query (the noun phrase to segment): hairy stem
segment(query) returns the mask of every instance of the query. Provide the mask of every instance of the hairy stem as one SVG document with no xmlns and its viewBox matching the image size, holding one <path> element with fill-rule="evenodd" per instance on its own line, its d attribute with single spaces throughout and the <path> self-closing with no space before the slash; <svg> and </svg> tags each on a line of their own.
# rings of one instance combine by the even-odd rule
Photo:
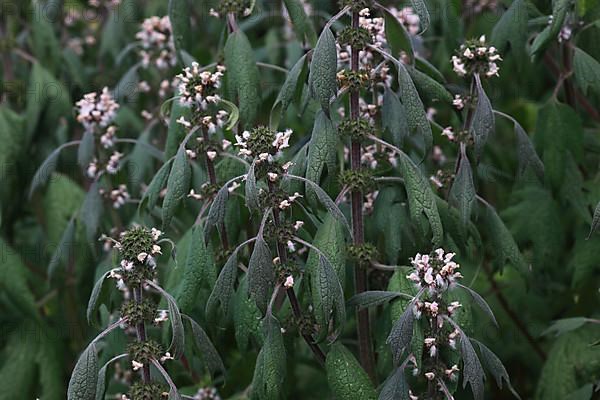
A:
<svg viewBox="0 0 600 400">
<path fill-rule="evenodd" d="M 373 382 L 376 382 L 375 363 L 371 340 L 371 331 L 368 307 L 357 311 L 357 331 L 359 350 L 359 355 L 361 364 Z M 352 224 L 354 245 L 362 245 L 364 242 L 364 223 L 362 210 L 363 204 L 363 193 L 359 190 L 353 190 L 351 196 L 351 202 Z M 366 266 L 356 265 L 354 270 L 355 288 L 356 294 L 368 291 L 367 274 Z M 361 161 L 361 145 L 360 141 L 352 140 L 351 145 L 351 168 L 354 172 L 360 169 Z M 350 92 L 350 114 L 352 120 L 359 120 L 359 93 L 357 89 Z M 352 47 L 351 52 L 351 70 L 357 72 L 359 69 L 359 48 Z M 359 29 L 359 15 L 356 11 L 352 13 L 352 29 Z"/>
<path fill-rule="evenodd" d="M 137 340 L 140 342 L 145 342 L 147 338 L 146 331 L 145 322 L 141 321 L 136 327 Z M 150 367 L 149 363 L 144 363 L 142 370 L 142 379 L 145 384 L 149 384 L 151 380 L 150 373 Z M 142 298 L 142 285 L 140 284 L 139 286 L 133 289 L 134 299 L 135 303 L 141 303 L 143 299 Z"/>
</svg>

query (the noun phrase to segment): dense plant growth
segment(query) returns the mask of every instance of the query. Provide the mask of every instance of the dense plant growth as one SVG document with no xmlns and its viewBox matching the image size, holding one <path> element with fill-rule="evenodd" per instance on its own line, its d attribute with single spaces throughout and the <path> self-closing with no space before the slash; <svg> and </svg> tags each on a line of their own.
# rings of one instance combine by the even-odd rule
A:
<svg viewBox="0 0 600 400">
<path fill-rule="evenodd" d="M 361 0 L 205 1 L 171 0 L 1 1 L 0 29 L 2 53 L 0 123 L 2 182 L 0 193 L 0 299 L 3 334 L 0 338 L 0 399 L 84 400 L 231 399 L 486 399 L 490 398 L 592 399 L 600 389 L 598 294 L 600 256 L 598 168 L 600 160 L 600 4 L 584 0 L 537 1 L 415 0 L 404 2 Z"/>
</svg>

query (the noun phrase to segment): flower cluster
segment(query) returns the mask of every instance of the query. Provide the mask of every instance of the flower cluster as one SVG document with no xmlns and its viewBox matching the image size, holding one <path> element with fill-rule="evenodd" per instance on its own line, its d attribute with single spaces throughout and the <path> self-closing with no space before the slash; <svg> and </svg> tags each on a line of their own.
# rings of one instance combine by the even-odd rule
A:
<svg viewBox="0 0 600 400">
<path fill-rule="evenodd" d="M 282 132 L 275 132 L 265 127 L 260 127 L 249 131 L 245 131 L 240 135 L 235 135 L 236 141 L 233 145 L 239 147 L 238 155 L 252 157 L 256 156 L 258 163 L 265 161 L 271 162 L 273 157 L 284 149 L 289 147 L 289 140 L 293 132 L 290 128 Z"/>
<path fill-rule="evenodd" d="M 177 61 L 176 52 L 172 32 L 171 24 L 168 16 L 161 17 L 153 16 L 144 20 L 141 27 L 141 30 L 136 33 L 136 37 L 140 42 L 142 49 L 139 53 L 142 60 L 142 65 L 146 68 L 152 63 L 159 69 L 166 69 L 176 65 Z"/>
<path fill-rule="evenodd" d="M 225 16 L 230 13 L 236 15 L 249 16 L 252 11 L 252 1 L 248 0 L 220 0 L 216 9 L 212 8 L 209 10 L 209 14 L 214 17 L 219 18 Z"/>
<path fill-rule="evenodd" d="M 92 130 L 98 127 L 105 128 L 113 121 L 116 115 L 119 105 L 112 96 L 107 87 L 104 87 L 99 96 L 96 92 L 85 94 L 83 98 L 76 103 L 77 119 L 87 130 Z"/>
<path fill-rule="evenodd" d="M 488 46 L 484 35 L 477 40 L 471 40 L 460 46 L 451 60 L 454 70 L 459 76 L 463 76 L 475 74 L 481 74 L 488 77 L 499 76 L 499 67 L 497 62 L 502 61 L 502 59 L 494 46 Z"/>
<path fill-rule="evenodd" d="M 205 387 L 205 388 L 201 388 L 194 394 L 193 399 L 196 400 L 221 400 L 221 398 L 218 393 L 215 387 Z"/>
<path fill-rule="evenodd" d="M 202 110 L 206 110 L 209 104 L 215 104 L 220 101 L 220 97 L 216 92 L 220 87 L 225 67 L 221 65 L 216 66 L 217 72 L 203 71 L 198 63 L 194 62 L 191 67 L 186 67 L 181 74 L 177 75 L 179 82 L 178 90 L 181 104 L 189 107 L 194 106 L 198 107 Z"/>
<path fill-rule="evenodd" d="M 421 255 L 419 252 L 415 257 L 411 259 L 411 263 L 415 270 L 406 277 L 411 281 L 420 289 L 425 287 L 430 295 L 437 294 L 441 294 L 449 288 L 452 288 L 456 281 L 462 277 L 461 273 L 456 270 L 461 266 L 452 260 L 456 253 L 446 253 L 443 249 L 439 248 L 429 255 Z"/>
</svg>

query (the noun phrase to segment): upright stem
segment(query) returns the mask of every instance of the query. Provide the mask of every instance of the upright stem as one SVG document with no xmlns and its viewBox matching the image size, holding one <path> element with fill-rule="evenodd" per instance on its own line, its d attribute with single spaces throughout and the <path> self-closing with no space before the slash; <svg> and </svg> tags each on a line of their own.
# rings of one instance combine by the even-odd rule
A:
<svg viewBox="0 0 600 400">
<path fill-rule="evenodd" d="M 573 66 L 573 51 L 571 45 L 569 41 L 565 41 L 562 45 L 562 51 L 563 65 L 565 69 L 563 73 L 565 77 L 564 79 L 565 97 L 566 103 L 574 109 L 576 105 L 575 96 L 575 91 L 572 82 L 568 76 L 572 72 Z"/>
<path fill-rule="evenodd" d="M 322 350 L 315 342 L 311 335 L 300 330 L 301 335 L 321 365 L 324 365 L 326 357 Z M 285 290 L 292 309 L 293 315 L 298 322 L 302 316 L 302 311 L 298 300 L 292 286 Z M 276 243 L 278 255 L 282 264 L 287 263 L 287 250 L 284 244 L 277 240 Z M 277 208 L 273 208 L 273 214 L 274 224 L 277 228 L 279 224 L 279 211 Z M 274 191 L 274 183 L 268 182 L 269 190 Z"/>
<path fill-rule="evenodd" d="M 372 349 L 370 324 L 368 307 L 357 311 L 357 332 L 359 348 L 359 355 L 361 364 L 373 382 L 377 381 L 376 380 L 374 355 Z M 359 190 L 353 190 L 351 196 L 352 227 L 353 229 L 354 245 L 361 246 L 364 242 L 363 199 L 363 193 Z M 355 288 L 357 294 L 367 291 L 367 273 L 366 266 L 356 265 L 354 270 Z M 351 169 L 355 171 L 359 170 L 361 165 L 361 145 L 359 140 L 351 140 Z M 350 114 L 352 120 L 359 120 L 359 90 L 350 90 Z M 351 52 L 351 70 L 357 72 L 359 69 L 359 48 L 352 47 Z M 358 12 L 352 12 L 352 29 L 359 29 L 359 16 Z"/>
<path fill-rule="evenodd" d="M 208 157 L 208 154 L 205 154 L 205 163 L 209 178 L 210 184 L 214 187 L 217 183 L 215 168 L 213 161 Z M 225 224 L 226 223 L 222 222 L 219 230 L 221 241 L 222 247 L 225 252 L 229 247 L 229 243 Z M 203 127 L 202 132 L 204 143 L 206 146 L 209 142 L 209 135 L 207 129 Z"/>
<path fill-rule="evenodd" d="M 145 342 L 147 338 L 146 333 L 145 322 L 143 321 L 138 323 L 136 327 L 137 339 L 140 342 Z M 142 378 L 144 383 L 147 384 L 151 382 L 150 371 L 150 367 L 149 363 L 144 363 L 142 370 Z M 140 284 L 139 286 L 133 289 L 134 299 L 135 303 L 141 303 L 143 299 L 142 298 L 142 285 Z"/>
</svg>

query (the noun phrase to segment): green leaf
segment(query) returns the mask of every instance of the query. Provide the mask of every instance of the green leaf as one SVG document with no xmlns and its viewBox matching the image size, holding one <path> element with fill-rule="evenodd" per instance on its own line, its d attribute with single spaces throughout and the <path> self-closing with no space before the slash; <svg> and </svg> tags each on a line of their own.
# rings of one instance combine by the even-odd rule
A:
<svg viewBox="0 0 600 400">
<path fill-rule="evenodd" d="M 247 275 L 244 275 L 240 280 L 233 302 L 233 317 L 235 332 L 235 340 L 241 352 L 246 352 L 251 342 L 251 338 L 260 338 L 260 328 L 262 317 L 262 313 L 258 308 L 254 300 L 248 296 L 248 284 Z"/>
<path fill-rule="evenodd" d="M 229 302 L 234 292 L 234 286 L 237 274 L 237 267 L 238 261 L 237 250 L 235 250 L 229 257 L 226 263 L 219 274 L 219 275 L 206 305 L 206 313 L 209 319 L 213 319 L 218 305 L 220 304 L 223 314 L 227 314 L 229 310 Z"/>
<path fill-rule="evenodd" d="M 317 37 L 315 29 L 310 19 L 305 12 L 304 5 L 300 0 L 284 0 L 285 6 L 291 19 L 292 25 L 299 41 L 303 41 L 306 40 L 311 47 L 314 47 L 317 41 Z"/>
<path fill-rule="evenodd" d="M 185 146 L 180 146 L 180 147 L 174 160 L 167 182 L 167 189 L 163 204 L 162 216 L 163 222 L 163 228 L 168 227 L 175 212 L 175 209 L 182 199 L 186 197 L 190 183 L 190 177 L 191 173 L 185 150 Z"/>
<path fill-rule="evenodd" d="M 341 283 L 345 282 L 346 249 L 345 230 L 343 225 L 330 214 L 327 214 L 323 222 L 318 228 L 316 233 L 311 243 L 325 255 L 333 267 Z M 307 271 L 316 270 L 320 261 L 320 253 L 310 248 L 305 267 Z"/>
<path fill-rule="evenodd" d="M 395 58 L 399 59 L 402 52 L 403 52 L 408 56 L 411 63 L 414 62 L 414 51 L 410 37 L 404 26 L 394 15 L 389 12 L 389 10 L 384 8 L 383 10 L 385 22 L 384 21 L 385 36 L 390 47 L 391 53 Z"/>
<path fill-rule="evenodd" d="M 325 29 L 321 34 L 317 43 L 310 66 L 309 81 L 309 86 L 312 97 L 316 99 L 320 104 L 323 111 L 329 117 L 330 100 L 335 96 L 337 91 L 337 80 L 336 76 L 337 68 L 337 58 L 336 41 L 330 29 Z"/>
<path fill-rule="evenodd" d="M 36 353 L 40 347 L 37 338 L 34 339 L 29 336 L 23 336 L 24 332 L 37 332 L 38 326 L 31 324 L 25 323 L 14 326 L 6 326 L 5 336 L 5 342 L 3 346 L 2 359 L 3 363 L 0 369 L 0 384 L 2 384 L 4 389 L 0 392 L 0 400 L 11 400 L 20 399 L 24 397 L 28 399 L 35 395 L 33 386 L 37 385 L 36 378 Z M 64 393 L 62 393 L 62 399 L 64 399 Z"/>
<path fill-rule="evenodd" d="M 463 388 L 466 388 L 468 383 L 471 387 L 472 392 L 475 400 L 484 400 L 484 380 L 485 376 L 483 368 L 470 340 L 462 330 L 460 330 L 460 352 L 463 363 Z"/>
<path fill-rule="evenodd" d="M 171 324 L 172 332 L 172 338 L 169 350 L 175 359 L 178 359 L 183 353 L 185 345 L 185 337 L 182 319 L 180 311 L 174 298 L 160 286 L 150 281 L 146 281 L 151 287 L 158 291 L 167 302 L 168 306 L 168 310 L 169 320 Z"/>
<path fill-rule="evenodd" d="M 399 297 L 404 296 L 412 297 L 399 292 L 374 290 L 360 293 L 353 296 L 348 302 L 348 306 L 355 306 L 361 309 L 377 306 L 388 302 L 394 299 Z"/>
<path fill-rule="evenodd" d="M 547 336 L 551 335 L 557 337 L 568 332 L 574 331 L 587 323 L 593 321 L 588 318 L 582 317 L 573 317 L 571 318 L 560 319 L 552 322 L 551 326 L 541 333 L 542 336 Z"/>
<path fill-rule="evenodd" d="M 538 155 L 528 135 L 521 126 L 515 121 L 514 127 L 517 138 L 517 154 L 519 166 L 518 169 L 518 175 L 523 176 L 527 169 L 530 168 L 535 172 L 539 179 L 543 181 L 544 175 L 544 165 Z"/>
<path fill-rule="evenodd" d="M 206 333 L 199 324 L 187 315 L 182 316 L 187 319 L 191 327 L 195 345 L 198 350 L 198 354 L 202 359 L 211 373 L 214 374 L 218 372 L 225 372 L 225 367 L 221 358 L 218 352 Z"/>
<path fill-rule="evenodd" d="M 255 163 L 253 163 L 249 169 L 246 176 L 245 189 L 246 205 L 251 212 L 255 211 L 260 209 L 259 198 L 259 190 L 257 184 L 255 173 Z"/>
<path fill-rule="evenodd" d="M 600 225 L 600 201 L 596 206 L 593 214 L 593 218 L 589 233 L 587 237 L 589 239 L 592 235 L 598 228 Z"/>
<path fill-rule="evenodd" d="M 22 315 L 34 320 L 38 318 L 37 309 L 34 297 L 28 286 L 29 271 L 16 250 L 11 247 L 7 242 L 0 238 L 0 248 L 4 249 L 4 255 L 0 259 L 0 292 L 4 294 L 4 297 L 22 313 Z M 4 304 L 6 300 L 0 298 L 0 304 Z"/>
<path fill-rule="evenodd" d="M 171 159 L 163 164 L 151 181 L 143 195 L 140 204 L 140 209 L 145 204 L 150 211 L 155 207 L 160 195 L 160 193 L 166 184 L 169 177 L 173 159 Z"/>
<path fill-rule="evenodd" d="M 229 197 L 229 190 L 228 185 L 224 185 L 217 193 L 212 202 L 209 210 L 205 226 L 206 228 L 206 240 L 208 241 L 213 228 L 217 227 L 216 228 L 220 231 L 223 224 L 225 220 L 225 216 L 227 207 L 227 201 Z"/>
<path fill-rule="evenodd" d="M 252 385 L 252 394 L 251 399 L 268 400 L 277 400 L 281 398 L 283 385 L 286 373 L 286 353 L 280 325 L 276 318 L 268 313 L 263 321 L 263 326 L 266 332 L 265 340 L 257 358 Z"/>
<path fill-rule="evenodd" d="M 471 167 L 465 151 L 460 159 L 459 163 L 459 167 L 450 190 L 449 197 L 449 203 L 458 209 L 461 221 L 464 227 L 466 228 L 471 216 L 473 205 L 476 199 L 476 193 L 474 185 Z"/>
<path fill-rule="evenodd" d="M 406 112 L 409 130 L 413 134 L 421 135 L 424 140 L 426 148 L 430 149 L 433 143 L 433 139 L 431 127 L 427 117 L 425 109 L 414 83 L 406 67 L 401 63 L 397 63 L 400 98 Z"/>
<path fill-rule="evenodd" d="M 87 238 L 90 244 L 97 242 L 97 234 L 103 211 L 103 201 L 99 190 L 99 183 L 96 179 L 89 188 L 85 196 L 81 209 L 79 218 L 80 222 L 84 224 Z"/>
<path fill-rule="evenodd" d="M 36 59 L 41 61 L 48 70 L 56 74 L 61 60 L 61 47 L 54 30 L 53 23 L 54 17 L 50 16 L 46 7 L 50 6 L 50 4 L 44 4 L 39 1 L 33 1 L 31 9 L 31 30 L 32 52 Z"/>
<path fill-rule="evenodd" d="M 571 393 L 566 399 L 567 400 L 590 400 L 593 398 L 594 390 L 594 384 L 590 383 L 583 386 L 579 389 Z"/>
<path fill-rule="evenodd" d="M 318 264 L 314 265 L 312 269 L 308 271 L 309 275 L 314 313 L 316 323 L 319 327 L 319 333 L 317 341 L 321 341 L 329 334 L 336 336 L 345 320 L 345 314 L 344 293 L 339 278 L 330 262 L 320 254 Z M 332 327 L 333 331 L 331 333 L 329 327 Z"/>
<path fill-rule="evenodd" d="M 408 197 L 411 218 L 416 225 L 420 228 L 422 233 L 425 234 L 425 229 L 422 223 L 421 215 L 424 213 L 428 219 L 433 234 L 432 243 L 436 246 L 441 244 L 443 237 L 443 229 L 440 217 L 437 208 L 435 196 L 429 184 L 409 157 L 405 153 L 400 153 L 399 157 L 400 161 L 400 167 Z"/>
<path fill-rule="evenodd" d="M 336 172 L 337 150 L 338 137 L 336 127 L 323 111 L 319 111 L 316 116 L 309 144 L 307 161 L 306 178 L 320 186 L 321 182 L 321 178 L 325 170 L 329 176 L 335 176 Z M 316 201 L 314 192 L 310 188 L 306 188 L 306 193 L 309 201 Z"/>
<path fill-rule="evenodd" d="M 349 350 L 340 343 L 336 341 L 327 355 L 326 364 L 327 379 L 332 392 L 336 399 L 343 400 L 373 400 L 377 399 L 377 394 L 368 376 L 356 359 Z"/>
<path fill-rule="evenodd" d="M 182 58 L 182 52 L 190 48 L 189 44 L 192 37 L 190 19 L 191 9 L 188 0 L 169 0 L 168 14 L 171 23 L 173 38 L 179 61 L 180 61 L 181 65 L 185 65 L 185 64 Z"/>
<path fill-rule="evenodd" d="M 240 119 L 241 119 L 243 126 L 251 126 L 255 120 L 260 101 L 259 80 L 259 72 L 255 61 L 253 49 L 243 31 L 239 30 L 230 34 L 225 46 L 225 64 L 227 68 L 227 78 L 229 85 L 234 92 L 239 102 Z"/>
<path fill-rule="evenodd" d="M 477 161 L 479 160 L 483 152 L 484 147 L 490 134 L 493 133 L 495 126 L 495 121 L 492 107 L 490 101 L 482 87 L 479 75 L 475 75 L 477 95 L 477 103 L 469 129 L 475 143 L 475 153 Z"/>
<path fill-rule="evenodd" d="M 409 129 L 405 110 L 396 93 L 389 88 L 386 88 L 384 92 L 383 101 L 381 112 L 382 129 L 388 132 L 391 138 L 391 143 L 400 148 L 403 144 L 404 139 L 409 135 Z"/>
<path fill-rule="evenodd" d="M 532 44 L 530 49 L 530 53 L 534 60 L 538 60 L 539 58 L 552 41 L 556 40 L 559 33 L 564 23 L 568 11 L 571 6 L 571 0 L 553 0 L 552 8 L 553 10 L 550 26 L 546 27 L 541 33 L 537 35 Z"/>
<path fill-rule="evenodd" d="M 421 98 L 425 100 L 426 102 L 436 104 L 440 102 L 443 102 L 447 104 L 451 104 L 453 99 L 449 91 L 440 83 L 428 75 L 408 65 L 406 68 Z"/>
<path fill-rule="evenodd" d="M 302 93 L 308 72 L 308 60 L 307 55 L 303 55 L 296 63 L 289 72 L 284 82 L 272 107 L 270 115 L 270 121 L 269 125 L 271 129 L 275 130 L 278 128 L 281 117 L 285 112 L 294 99 L 299 99 Z"/>
<path fill-rule="evenodd" d="M 525 46 L 527 42 L 527 30 L 528 12 L 526 0 L 515 0 L 503 14 L 499 21 L 495 25 L 492 32 L 491 41 L 498 49 L 500 53 L 505 53 L 509 43 L 512 51 L 513 49 L 517 56 L 525 54 Z"/>
<path fill-rule="evenodd" d="M 382 388 L 378 398 L 378 400 L 409 400 L 409 387 L 404 374 L 404 367 L 397 367 L 394 371 L 385 381 L 382 386 Z"/>
<path fill-rule="evenodd" d="M 600 94 L 600 62 L 599 62 L 591 56 L 579 48 L 575 47 L 573 62 L 573 68 L 576 80 L 578 84 L 586 95 L 587 93 L 588 95 L 590 86 L 597 94 Z"/>
<path fill-rule="evenodd" d="M 390 344 L 394 360 L 397 365 L 400 361 L 405 351 L 411 344 L 413 333 L 413 328 L 415 320 L 415 317 L 413 309 L 413 301 L 411 301 L 406 308 L 398 320 L 394 324 L 386 340 L 386 343 Z"/>
<path fill-rule="evenodd" d="M 479 307 L 483 310 L 497 327 L 499 326 L 493 313 L 490 307 L 480 294 L 468 287 L 461 284 L 457 284 L 457 286 L 465 290 L 471 297 L 477 305 Z"/>
<path fill-rule="evenodd" d="M 91 293 L 88 303 L 86 313 L 88 324 L 95 325 L 94 317 L 97 311 L 99 306 L 98 301 L 104 288 L 104 284 L 109 275 L 111 271 L 109 270 L 102 275 L 96 282 Z"/>
<path fill-rule="evenodd" d="M 192 120 L 192 113 L 190 108 L 182 105 L 178 99 L 173 99 L 171 106 L 167 135 L 164 152 L 165 154 L 165 158 L 168 159 L 176 155 L 180 144 L 184 139 L 187 133 L 186 127 L 176 121 L 182 117 L 183 117 L 188 121 Z"/>
<path fill-rule="evenodd" d="M 53 277 L 57 267 L 61 262 L 68 263 L 69 259 L 72 255 L 74 249 L 75 233 L 75 218 L 73 217 L 69 222 L 66 227 L 64 231 L 60 241 L 57 246 L 52 256 L 49 264 L 47 269 L 49 280 Z"/>
<path fill-rule="evenodd" d="M 95 345 L 93 341 L 83 352 L 80 356 L 75 366 L 70 379 L 67 394 L 68 400 L 95 400 L 96 396 L 97 381 L 99 371 L 98 358 Z"/>
<path fill-rule="evenodd" d="M 430 24 L 430 16 L 426 5 L 424 0 L 411 0 L 411 5 L 412 3 L 413 8 L 419 17 L 420 21 L 421 30 L 421 34 L 425 32 L 428 28 Z"/>
<path fill-rule="evenodd" d="M 254 248 L 248 264 L 248 291 L 250 295 L 254 300 L 261 311 L 265 314 L 275 282 L 275 270 L 273 265 L 271 253 L 267 244 L 262 236 L 258 236 L 255 242 Z"/>
<path fill-rule="evenodd" d="M 78 148 L 78 162 L 80 166 L 85 167 L 91 162 L 94 155 L 95 145 L 95 141 L 94 132 L 90 130 L 86 130 L 83 135 L 81 142 Z"/>
<path fill-rule="evenodd" d="M 196 305 L 197 296 L 202 287 L 212 288 L 216 280 L 216 268 L 213 256 L 205 244 L 204 233 L 200 225 L 193 226 L 182 278 L 181 279 L 181 286 L 176 299 L 178 305 L 183 313 L 190 313 Z"/>
</svg>

